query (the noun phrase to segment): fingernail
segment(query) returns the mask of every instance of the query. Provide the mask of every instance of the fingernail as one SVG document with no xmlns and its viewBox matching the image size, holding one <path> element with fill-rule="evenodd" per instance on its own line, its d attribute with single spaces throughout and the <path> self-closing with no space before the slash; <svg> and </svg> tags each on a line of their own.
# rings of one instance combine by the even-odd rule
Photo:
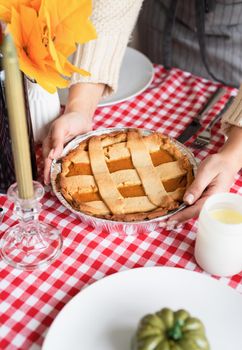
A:
<svg viewBox="0 0 242 350">
<path fill-rule="evenodd" d="M 161 228 L 162 228 L 166 227 L 167 223 L 165 222 L 159 222 L 158 226 Z"/>
<path fill-rule="evenodd" d="M 57 149 L 53 149 L 53 158 L 57 158 L 58 154 L 58 153 Z"/>
<path fill-rule="evenodd" d="M 176 228 L 177 224 L 178 226 L 178 221 L 174 220 L 169 220 L 171 221 L 167 221 L 166 229 L 171 230 L 175 228 Z"/>
<path fill-rule="evenodd" d="M 49 153 L 48 158 L 49 158 L 53 159 L 54 157 L 54 149 L 51 149 Z"/>
<path fill-rule="evenodd" d="M 183 228 L 183 223 L 181 223 L 175 220 L 171 221 L 166 223 L 168 224 L 167 225 L 166 229 L 169 230 L 177 230 Z"/>
<path fill-rule="evenodd" d="M 185 196 L 184 197 L 184 201 L 190 205 L 194 203 L 194 200 L 195 198 L 193 194 L 189 194 Z"/>
</svg>

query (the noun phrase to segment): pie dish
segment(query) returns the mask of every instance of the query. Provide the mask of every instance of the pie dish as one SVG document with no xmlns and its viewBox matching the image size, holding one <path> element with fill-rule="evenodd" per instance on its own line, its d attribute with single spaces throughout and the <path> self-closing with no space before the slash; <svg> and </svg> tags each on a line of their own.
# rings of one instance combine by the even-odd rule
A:
<svg viewBox="0 0 242 350">
<path fill-rule="evenodd" d="M 61 160 L 61 169 L 57 179 L 60 193 L 74 210 L 94 217 L 122 222 L 131 222 L 143 220 L 151 220 L 165 215 L 181 206 L 183 196 L 186 189 L 193 180 L 193 166 L 188 156 L 183 153 L 172 139 L 157 132 L 145 133 L 137 129 L 122 129 L 118 131 L 94 135 L 83 140 Z"/>
</svg>

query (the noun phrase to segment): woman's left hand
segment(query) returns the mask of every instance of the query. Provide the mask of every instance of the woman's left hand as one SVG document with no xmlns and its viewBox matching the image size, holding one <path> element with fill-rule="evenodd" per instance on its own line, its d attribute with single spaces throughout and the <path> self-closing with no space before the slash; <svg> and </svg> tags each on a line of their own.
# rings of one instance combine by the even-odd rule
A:
<svg viewBox="0 0 242 350">
<path fill-rule="evenodd" d="M 167 227 L 175 227 L 184 222 L 192 218 L 196 218 L 199 214 L 204 203 L 207 198 L 213 194 L 220 192 L 228 192 L 233 184 L 235 176 L 239 170 L 237 164 L 233 161 L 232 161 L 230 157 L 224 156 L 221 152 L 213 155 L 209 156 L 202 162 L 198 168 L 197 174 L 195 179 L 191 185 L 187 190 L 184 196 L 184 202 L 189 205 L 188 207 L 174 215 L 167 221 Z"/>
</svg>

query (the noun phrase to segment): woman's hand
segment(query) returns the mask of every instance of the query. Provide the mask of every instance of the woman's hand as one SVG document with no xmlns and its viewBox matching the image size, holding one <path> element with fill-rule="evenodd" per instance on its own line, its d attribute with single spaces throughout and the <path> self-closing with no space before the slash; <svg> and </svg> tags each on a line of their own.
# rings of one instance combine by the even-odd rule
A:
<svg viewBox="0 0 242 350">
<path fill-rule="evenodd" d="M 57 158 L 61 156 L 63 150 L 64 144 L 71 140 L 76 136 L 89 131 L 92 129 L 92 118 L 84 118 L 80 113 L 76 112 L 70 112 L 64 114 L 54 121 L 51 125 L 48 134 L 43 142 L 42 149 L 44 161 L 44 180 L 45 184 L 48 184 L 50 180 L 50 169 L 52 161 Z"/>
<path fill-rule="evenodd" d="M 184 196 L 184 202 L 190 206 L 181 211 L 171 217 L 167 223 L 168 226 L 175 226 L 179 224 L 192 218 L 196 218 L 199 214 L 203 205 L 207 198 L 213 194 L 221 192 L 228 192 L 233 184 L 236 173 L 237 175 L 238 169 L 236 165 L 232 162 L 221 154 L 219 153 L 208 157 L 202 162 L 198 168 L 197 174 L 195 179 L 191 185 L 187 190 Z"/>
<path fill-rule="evenodd" d="M 174 215 L 167 221 L 168 227 L 174 227 L 192 218 L 197 218 L 206 199 L 213 194 L 229 191 L 234 181 L 236 175 L 242 167 L 242 127 L 233 126 L 230 131 L 228 139 L 219 153 L 207 157 L 200 165 L 195 179 L 184 195 L 184 202 L 189 205 L 188 207 Z"/>
<path fill-rule="evenodd" d="M 50 167 L 53 160 L 61 156 L 64 144 L 76 136 L 87 132 L 92 129 L 92 121 L 94 113 L 105 89 L 105 84 L 83 83 L 78 83 L 70 87 L 68 101 L 65 109 L 65 113 L 54 121 L 50 127 L 48 134 L 43 142 L 44 173 L 44 180 L 45 184 L 48 184 L 50 180 Z"/>
</svg>

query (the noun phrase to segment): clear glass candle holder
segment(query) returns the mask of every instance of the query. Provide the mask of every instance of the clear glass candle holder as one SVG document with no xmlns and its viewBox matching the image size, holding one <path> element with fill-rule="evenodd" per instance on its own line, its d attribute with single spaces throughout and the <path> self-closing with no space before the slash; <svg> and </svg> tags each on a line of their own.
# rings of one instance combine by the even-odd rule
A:
<svg viewBox="0 0 242 350">
<path fill-rule="evenodd" d="M 0 250 L 3 260 L 14 267 L 26 270 L 33 270 L 47 265 L 56 259 L 60 254 L 62 246 L 62 238 L 59 231 L 54 227 L 41 221 L 38 219 L 41 206 L 40 201 L 44 194 L 44 187 L 38 182 L 33 181 L 34 191 L 34 196 L 30 199 L 22 199 L 19 197 L 18 188 L 16 183 L 10 186 L 7 193 L 9 200 L 14 201 L 14 211 L 19 221 L 18 223 L 7 230 L 2 237 L 0 243 L 1 250 Z"/>
<path fill-rule="evenodd" d="M 220 276 L 231 276 L 239 273 L 242 269 L 242 196 L 231 193 L 222 193 L 220 194 L 216 194 L 208 198 L 203 207 L 199 216 L 198 223 L 198 230 L 195 245 L 195 258 L 199 266 L 208 273 Z"/>
</svg>

